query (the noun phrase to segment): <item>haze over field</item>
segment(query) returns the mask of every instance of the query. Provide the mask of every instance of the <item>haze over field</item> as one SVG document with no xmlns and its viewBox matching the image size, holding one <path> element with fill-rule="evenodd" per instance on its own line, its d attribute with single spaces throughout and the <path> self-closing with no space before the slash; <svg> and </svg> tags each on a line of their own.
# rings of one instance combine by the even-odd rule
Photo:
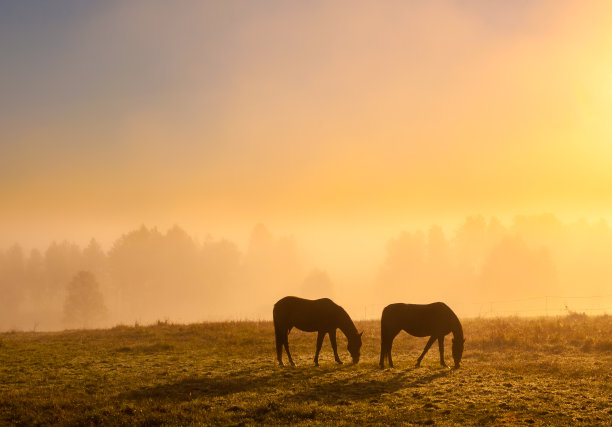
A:
<svg viewBox="0 0 612 427">
<path fill-rule="evenodd" d="M 78 270 L 92 271 L 105 307 L 98 319 L 80 319 L 78 327 L 168 318 L 178 321 L 270 317 L 272 303 L 281 295 L 298 294 L 311 297 L 329 295 L 361 317 L 376 318 L 386 302 L 446 300 L 462 315 L 556 313 L 565 309 L 599 312 L 612 311 L 612 129 L 612 4 L 607 1 L 508 1 L 260 2 L 62 1 L 49 4 L 26 0 L 0 3 L 0 290 L 0 329 L 67 327 L 65 308 L 71 282 Z"/>
</svg>

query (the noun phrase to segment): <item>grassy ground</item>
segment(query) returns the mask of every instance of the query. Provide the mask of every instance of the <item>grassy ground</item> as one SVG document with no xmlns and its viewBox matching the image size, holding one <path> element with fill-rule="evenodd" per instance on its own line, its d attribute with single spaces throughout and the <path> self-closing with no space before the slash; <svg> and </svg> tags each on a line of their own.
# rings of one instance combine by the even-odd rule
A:
<svg viewBox="0 0 612 427">
<path fill-rule="evenodd" d="M 117 327 L 110 330 L 0 334 L 0 424 L 126 424 L 181 424 L 384 424 L 560 424 L 611 425 L 612 415 L 612 317 L 573 315 L 561 318 L 525 319 L 520 318 L 464 320 L 466 347 L 462 366 L 458 371 L 439 367 L 437 346 L 433 346 L 419 369 L 412 368 L 427 339 L 400 334 L 394 344 L 395 369 L 379 369 L 379 322 L 358 322 L 357 327 L 365 330 L 361 363 L 350 365 L 344 337 L 339 331 L 340 354 L 347 364 L 336 366 L 327 337 L 317 369 L 312 364 L 316 335 L 292 331 L 289 341 L 297 368 L 276 366 L 272 323 L 266 322 L 218 323 L 189 325 L 160 324 L 146 327 Z M 450 335 L 446 341 L 450 351 Z"/>
</svg>

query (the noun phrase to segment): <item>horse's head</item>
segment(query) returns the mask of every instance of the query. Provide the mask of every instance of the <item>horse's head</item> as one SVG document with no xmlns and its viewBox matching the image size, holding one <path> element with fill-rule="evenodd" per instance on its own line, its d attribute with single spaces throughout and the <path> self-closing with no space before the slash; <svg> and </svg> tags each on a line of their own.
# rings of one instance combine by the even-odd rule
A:
<svg viewBox="0 0 612 427">
<path fill-rule="evenodd" d="M 363 332 L 353 335 L 348 339 L 348 343 L 347 348 L 353 360 L 353 363 L 358 363 L 360 358 L 360 349 L 362 345 L 362 339 L 361 339 Z"/>
<path fill-rule="evenodd" d="M 456 369 L 460 367 L 460 363 L 461 361 L 464 348 L 464 344 L 465 340 L 463 337 L 455 339 L 454 337 L 452 340 L 452 353 L 455 365 L 454 368 Z"/>
</svg>

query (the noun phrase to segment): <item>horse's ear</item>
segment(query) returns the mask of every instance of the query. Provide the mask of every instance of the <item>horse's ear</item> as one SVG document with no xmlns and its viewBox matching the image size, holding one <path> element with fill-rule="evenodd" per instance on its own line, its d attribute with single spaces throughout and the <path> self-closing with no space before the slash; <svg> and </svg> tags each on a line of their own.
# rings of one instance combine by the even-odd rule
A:
<svg viewBox="0 0 612 427">
<path fill-rule="evenodd" d="M 360 334 L 359 332 L 360 339 L 361 338 L 363 334 L 363 330 Z"/>
<path fill-rule="evenodd" d="M 463 338 L 463 343 L 465 343 L 465 338 Z"/>
</svg>

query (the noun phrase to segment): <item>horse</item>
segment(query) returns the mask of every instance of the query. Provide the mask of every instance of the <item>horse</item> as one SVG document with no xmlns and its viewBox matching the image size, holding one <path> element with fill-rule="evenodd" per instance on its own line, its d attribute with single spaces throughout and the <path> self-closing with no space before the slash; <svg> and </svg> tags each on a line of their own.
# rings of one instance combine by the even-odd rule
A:
<svg viewBox="0 0 612 427">
<path fill-rule="evenodd" d="M 393 367 L 391 352 L 392 343 L 397 334 L 402 330 L 416 337 L 430 337 L 422 353 L 418 358 L 415 366 L 418 368 L 423 358 L 435 340 L 438 340 L 440 356 L 440 364 L 444 367 L 448 367 L 444 360 L 444 336 L 452 332 L 453 336 L 452 343 L 452 353 L 456 370 L 460 365 L 465 341 L 461 324 L 454 312 L 445 304 L 441 302 L 422 305 L 397 303 L 391 304 L 384 308 L 381 319 L 381 342 L 380 367 L 384 369 L 384 358 L 388 358 L 389 366 Z"/>
<path fill-rule="evenodd" d="M 359 333 L 350 317 L 344 309 L 327 298 L 311 300 L 290 296 L 280 299 L 273 307 L 273 317 L 276 340 L 277 359 L 280 366 L 284 366 L 282 359 L 282 349 L 284 345 L 290 365 L 295 366 L 288 347 L 288 335 L 293 327 L 306 332 L 318 332 L 314 362 L 315 366 L 319 366 L 318 361 L 319 355 L 325 335 L 328 334 L 334 354 L 335 360 L 338 364 L 342 364 L 337 351 L 336 332 L 338 328 L 344 333 L 348 341 L 347 348 L 354 363 L 358 363 L 360 357 L 361 339 L 363 332 Z"/>
</svg>

